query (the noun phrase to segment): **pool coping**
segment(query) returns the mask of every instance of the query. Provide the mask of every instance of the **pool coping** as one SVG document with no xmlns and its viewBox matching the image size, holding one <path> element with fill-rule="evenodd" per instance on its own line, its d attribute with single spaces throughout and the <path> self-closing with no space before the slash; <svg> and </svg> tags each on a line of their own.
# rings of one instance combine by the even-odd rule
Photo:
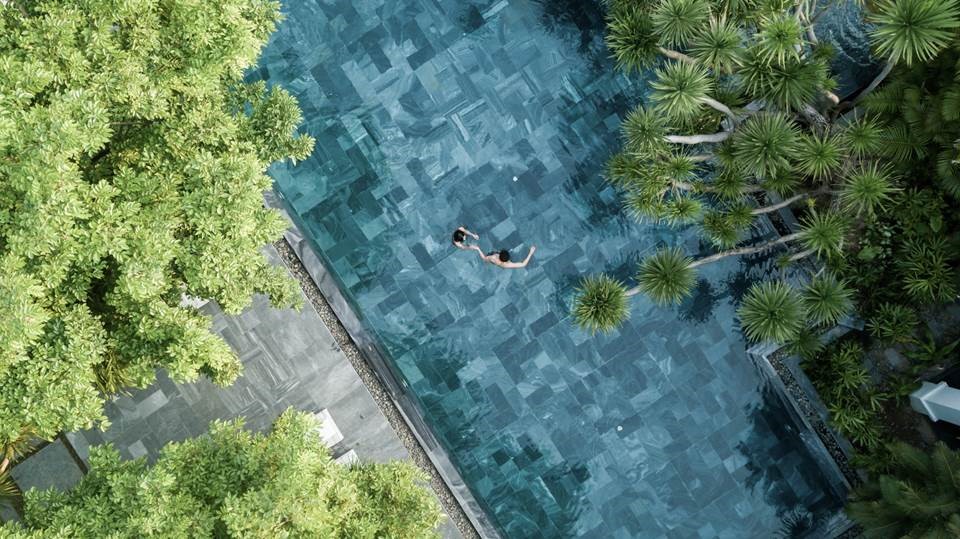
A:
<svg viewBox="0 0 960 539">
<path fill-rule="evenodd" d="M 279 211 L 290 225 L 274 246 L 352 365 L 417 466 L 428 474 L 431 486 L 438 498 L 444 511 L 465 539 L 479 538 L 502 539 L 502 536 L 472 493 L 443 447 L 432 432 L 417 404 L 408 395 L 409 388 L 392 369 L 380 344 L 364 325 L 355 308 L 343 293 L 335 275 L 328 270 L 317 249 L 302 231 L 298 222 L 292 218 L 287 201 L 279 191 L 275 189 L 264 193 L 265 205 Z"/>
<path fill-rule="evenodd" d="M 774 391 L 791 415 L 794 423 L 804 430 L 799 435 L 811 455 L 818 463 L 836 493 L 847 494 L 858 480 L 848 462 L 839 462 L 835 451 L 840 451 L 845 458 L 849 458 L 842 440 L 836 439 L 836 433 L 829 428 L 817 412 L 820 400 L 816 392 L 810 394 L 809 382 L 801 371 L 797 372 L 790 368 L 788 354 L 782 345 L 760 344 L 748 348 L 747 354 L 766 380 L 773 386 Z M 846 537 L 856 529 L 856 524 L 849 519 L 841 507 L 833 520 L 821 524 L 827 529 L 818 528 L 830 538 Z"/>
</svg>

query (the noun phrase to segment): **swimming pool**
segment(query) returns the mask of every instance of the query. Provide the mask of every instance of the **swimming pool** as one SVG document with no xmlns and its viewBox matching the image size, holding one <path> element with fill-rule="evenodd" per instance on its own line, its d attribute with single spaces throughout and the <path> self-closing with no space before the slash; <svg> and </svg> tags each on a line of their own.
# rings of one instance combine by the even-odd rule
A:
<svg viewBox="0 0 960 539">
<path fill-rule="evenodd" d="M 803 440 L 807 436 L 748 358 L 734 315 L 733 300 L 772 268 L 770 260 L 729 260 L 704 270 L 694 298 L 677 308 L 657 308 L 642 298 L 634 300 L 630 322 L 610 336 L 591 336 L 573 327 L 569 315 L 571 296 L 580 276 L 605 270 L 628 280 L 637 259 L 664 243 L 704 252 L 695 232 L 636 223 L 623 216 L 617 196 L 599 177 L 604 161 L 617 147 L 619 117 L 642 98 L 643 79 L 613 72 L 603 46 L 601 5 L 571 1 L 323 0 L 285 2 L 286 17 L 261 59 L 258 76 L 288 88 L 301 102 L 307 131 L 318 139 L 314 156 L 297 166 L 279 165 L 270 170 L 297 221 L 404 378 L 430 426 L 503 537 L 771 537 L 791 515 L 808 513 L 827 521 L 842 507 L 843 497 Z M 481 264 L 475 254 L 453 249 L 448 238 L 458 224 L 479 232 L 484 249 L 509 248 L 520 257 L 530 244 L 539 247 L 528 270 L 506 271 Z"/>
</svg>

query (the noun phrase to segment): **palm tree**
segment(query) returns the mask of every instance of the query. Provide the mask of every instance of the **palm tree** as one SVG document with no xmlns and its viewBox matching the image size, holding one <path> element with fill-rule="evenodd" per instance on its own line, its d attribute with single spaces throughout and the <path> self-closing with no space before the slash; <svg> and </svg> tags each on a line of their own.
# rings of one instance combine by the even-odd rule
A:
<svg viewBox="0 0 960 539">
<path fill-rule="evenodd" d="M 868 20 L 877 26 L 872 33 L 873 43 L 878 54 L 885 57 L 894 64 L 902 61 L 909 66 L 917 61 L 922 62 L 928 61 L 955 39 L 955 31 L 960 25 L 960 12 L 956 0 L 878 0 Z"/>
<path fill-rule="evenodd" d="M 655 156 L 663 154 L 667 151 L 665 118 L 652 109 L 640 106 L 629 113 L 621 125 L 621 134 L 629 152 L 641 156 Z"/>
<path fill-rule="evenodd" d="M 581 327 L 593 333 L 600 332 L 607 333 L 619 326 L 629 317 L 629 309 L 627 299 L 627 292 L 620 282 L 603 274 L 585 278 L 577 291 L 573 313 L 574 320 Z"/>
<path fill-rule="evenodd" d="M 872 539 L 898 539 L 902 537 L 960 537 L 960 456 L 940 442 L 928 453 L 902 442 L 889 445 L 892 468 L 889 473 L 881 475 L 865 483 L 854 491 L 851 502 L 847 505 L 847 513 L 863 527 L 865 537 Z"/>
<path fill-rule="evenodd" d="M 890 195 L 897 190 L 893 185 L 892 179 L 889 170 L 874 162 L 861 165 L 846 177 L 839 195 L 840 202 L 858 214 L 872 214 L 890 200 Z"/>
<path fill-rule="evenodd" d="M 711 17 L 709 24 L 701 33 L 693 38 L 690 48 L 690 53 L 692 57 L 712 71 L 718 73 L 732 73 L 741 63 L 741 47 L 743 40 L 743 36 L 736 26 L 725 16 Z"/>
<path fill-rule="evenodd" d="M 803 300 L 795 290 L 781 281 L 755 283 L 748 291 L 738 312 L 745 335 L 752 341 L 788 342 L 795 339 L 804 328 L 806 313 Z"/>
<path fill-rule="evenodd" d="M 838 212 L 832 211 L 819 212 L 813 209 L 803 222 L 803 235 L 802 242 L 807 251 L 818 255 L 827 256 L 840 253 L 849 227 L 847 218 Z"/>
<path fill-rule="evenodd" d="M 931 59 L 948 45 L 955 37 L 955 29 L 960 27 L 960 11 L 957 0 L 878 0 L 868 19 L 875 27 L 872 33 L 873 45 L 879 55 L 887 59 L 883 69 L 875 78 L 857 97 L 852 106 L 868 95 L 879 86 L 897 64 L 902 62 L 909 66 L 918 61 L 923 62 Z"/>
<path fill-rule="evenodd" d="M 826 180 L 838 172 L 843 163 L 843 154 L 839 137 L 826 133 L 821 134 L 815 133 L 802 137 L 796 152 L 797 167 L 803 173 L 817 181 Z"/>
<path fill-rule="evenodd" d="M 678 248 L 661 250 L 644 260 L 640 266 L 637 278 L 638 286 L 635 290 L 641 291 L 649 296 L 655 302 L 659 304 L 677 303 L 690 294 L 695 283 L 694 261 Z"/>
<path fill-rule="evenodd" d="M 833 274 L 828 272 L 814 277 L 802 291 L 802 298 L 805 310 L 811 322 L 816 325 L 827 324 L 834 324 L 852 311 L 852 291 L 847 288 L 842 281 L 838 280 Z"/>
<path fill-rule="evenodd" d="M 617 8 L 610 17 L 607 27 L 607 42 L 610 49 L 613 53 L 618 67 L 627 72 L 644 68 L 652 64 L 656 59 L 659 48 L 659 40 L 653 30 L 653 24 L 648 13 L 637 7 L 630 6 Z"/>
<path fill-rule="evenodd" d="M 699 33 L 699 29 L 706 23 L 710 15 L 710 7 L 706 0 L 663 0 L 656 5 L 651 16 L 654 30 L 664 44 L 670 46 L 684 46 L 693 37 Z"/>
<path fill-rule="evenodd" d="M 799 130 L 789 117 L 781 113 L 760 113 L 745 122 L 733 140 L 733 157 L 746 173 L 753 174 L 760 178 L 765 178 L 791 168 L 791 160 L 798 147 L 800 136 Z"/>
<path fill-rule="evenodd" d="M 679 121 L 690 120 L 699 113 L 701 105 L 707 100 L 713 89 L 713 83 L 706 68 L 694 64 L 679 62 L 670 62 L 664 68 L 656 70 L 656 80 L 650 83 L 653 90 L 651 97 L 652 101 L 657 105 L 658 110 L 669 118 Z"/>
<path fill-rule="evenodd" d="M 831 50 L 817 39 L 814 23 L 830 3 L 790 0 L 771 3 L 716 3 L 705 0 L 658 0 L 654 2 L 611 0 L 608 43 L 619 64 L 627 70 L 660 62 L 654 72 L 649 103 L 631 112 L 622 125 L 624 148 L 607 166 L 607 179 L 623 193 L 624 207 L 633 217 L 678 225 L 701 221 L 704 238 L 721 251 L 695 261 L 677 249 L 661 250 L 640 263 L 636 288 L 624 291 L 624 298 L 641 291 L 658 304 L 677 303 L 690 295 L 698 267 L 725 258 L 783 247 L 786 264 L 814 256 L 824 264 L 842 261 L 848 239 L 862 230 L 864 221 L 883 209 L 897 189 L 895 176 L 877 161 L 890 153 L 891 140 L 903 140 L 899 152 L 913 151 L 906 128 L 885 125 L 874 116 L 841 114 L 853 104 L 832 93 Z M 828 274 L 800 283 L 796 291 L 785 284 L 754 289 L 741 313 L 752 315 L 743 325 L 750 338 L 779 340 L 813 350 L 815 330 L 840 318 L 851 309 L 850 294 L 842 282 Z M 872 18 L 876 50 L 890 63 L 924 60 L 945 47 L 960 24 L 959 0 L 879 0 Z M 799 205 L 807 206 L 799 231 L 761 245 L 743 245 L 754 219 Z M 930 291 L 940 268 L 937 257 L 918 254 L 903 272 L 910 273 L 917 295 Z"/>
</svg>

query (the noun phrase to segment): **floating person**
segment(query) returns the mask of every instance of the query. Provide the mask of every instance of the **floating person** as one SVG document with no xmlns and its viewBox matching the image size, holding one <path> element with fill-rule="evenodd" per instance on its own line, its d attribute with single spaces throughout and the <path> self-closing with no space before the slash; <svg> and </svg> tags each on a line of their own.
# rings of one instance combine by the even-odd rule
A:
<svg viewBox="0 0 960 539">
<path fill-rule="evenodd" d="M 508 250 L 501 250 L 498 252 L 495 251 L 485 255 L 478 249 L 479 254 L 483 260 L 490 263 L 505 269 L 517 269 L 526 267 L 530 261 L 536 249 L 536 246 L 531 246 L 526 258 L 521 262 L 514 262 L 510 260 L 510 254 Z"/>
<path fill-rule="evenodd" d="M 452 241 L 453 245 L 458 248 L 464 250 L 476 250 L 482 255 L 482 251 L 479 246 L 473 245 L 466 244 L 467 235 L 471 237 L 475 240 L 479 240 L 479 236 L 465 228 L 464 226 L 460 226 L 453 232 Z"/>
</svg>

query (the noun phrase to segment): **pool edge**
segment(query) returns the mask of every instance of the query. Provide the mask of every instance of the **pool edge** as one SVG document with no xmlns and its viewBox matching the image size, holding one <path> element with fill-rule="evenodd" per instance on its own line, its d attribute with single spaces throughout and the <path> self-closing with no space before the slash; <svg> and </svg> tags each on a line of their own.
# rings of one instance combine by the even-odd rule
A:
<svg viewBox="0 0 960 539">
<path fill-rule="evenodd" d="M 390 369 L 376 340 L 362 324 L 358 315 L 342 292 L 338 283 L 289 212 L 286 201 L 279 191 L 273 190 L 264 194 L 266 206 L 280 211 L 289 225 L 282 238 L 274 244 L 280 255 L 344 353 L 351 363 L 417 466 L 429 473 L 432 490 L 436 493 L 444 511 L 463 536 L 502 539 L 501 534 L 487 515 L 430 429 L 418 407 L 405 392 L 403 384 Z"/>
</svg>

